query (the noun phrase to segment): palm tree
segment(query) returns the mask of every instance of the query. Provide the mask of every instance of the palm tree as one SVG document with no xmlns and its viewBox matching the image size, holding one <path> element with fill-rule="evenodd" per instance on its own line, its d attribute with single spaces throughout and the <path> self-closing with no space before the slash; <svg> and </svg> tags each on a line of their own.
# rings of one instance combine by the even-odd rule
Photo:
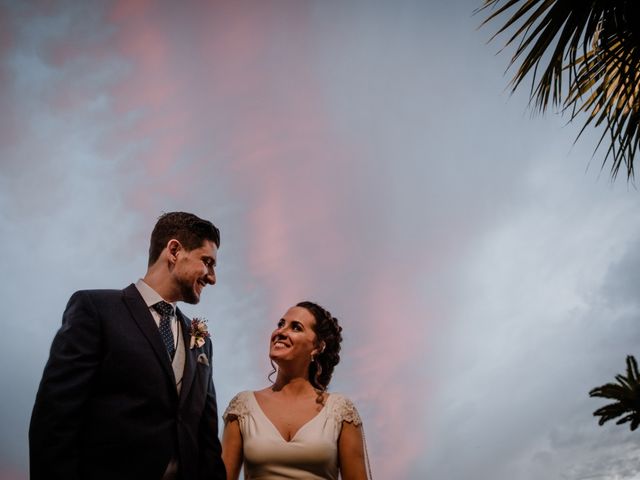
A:
<svg viewBox="0 0 640 480">
<path fill-rule="evenodd" d="M 626 360 L 627 366 L 627 376 L 616 375 L 617 383 L 609 383 L 593 389 L 589 393 L 589 397 L 599 397 L 616 400 L 615 402 L 607 405 L 596 410 L 592 415 L 599 416 L 599 425 L 618 417 L 622 417 L 615 423 L 619 425 L 630 421 L 630 430 L 633 431 L 640 425 L 640 380 L 637 362 L 633 356 L 627 356 Z"/>
<path fill-rule="evenodd" d="M 511 82 L 512 91 L 516 90 L 528 75 L 532 76 L 530 98 L 536 109 L 543 113 L 550 104 L 570 112 L 571 121 L 584 112 L 587 118 L 577 137 L 591 124 L 605 127 L 596 147 L 596 151 L 603 144 L 607 147 L 602 166 L 611 158 L 611 176 L 615 179 L 621 166 L 625 166 L 628 181 L 633 177 L 633 162 L 640 139 L 640 0 L 484 0 L 484 5 L 476 11 L 494 8 L 482 24 L 482 26 L 509 11 L 511 16 L 492 38 L 509 30 L 515 30 L 504 46 L 518 43 L 509 67 L 518 63 L 517 70 Z"/>
</svg>

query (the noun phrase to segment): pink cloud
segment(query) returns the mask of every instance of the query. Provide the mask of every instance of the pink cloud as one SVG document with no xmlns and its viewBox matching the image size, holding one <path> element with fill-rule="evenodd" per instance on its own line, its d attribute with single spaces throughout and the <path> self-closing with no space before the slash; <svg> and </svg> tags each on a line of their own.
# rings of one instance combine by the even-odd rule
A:
<svg viewBox="0 0 640 480">
<path fill-rule="evenodd" d="M 333 132 L 331 121 L 322 103 L 323 91 L 313 75 L 311 37 L 309 12 L 301 5 L 289 12 L 289 24 L 296 25 L 296 46 L 287 49 L 287 79 L 295 79 L 296 88 L 286 92 L 277 82 L 282 79 L 278 72 L 265 67 L 263 59 L 278 35 L 277 24 L 267 11 L 256 10 L 221 14 L 225 21 L 225 28 L 211 30 L 212 38 L 202 43 L 214 46 L 215 67 L 226 73 L 215 82 L 215 97 L 237 99 L 239 109 L 232 121 L 231 135 L 227 140 L 234 190 L 251 198 L 247 225 L 249 238 L 254 239 L 248 249 L 250 267 L 254 275 L 263 279 L 269 286 L 270 312 L 274 318 L 282 313 L 282 309 L 298 300 L 301 292 L 318 291 L 318 279 L 339 278 L 343 270 L 362 268 L 360 245 L 342 236 L 341 230 L 349 220 L 340 216 L 350 200 L 349 187 L 356 184 L 360 163 L 350 147 Z M 369 313 L 350 325 L 361 331 L 363 348 L 349 354 L 359 359 L 356 368 L 363 377 L 376 380 L 360 383 L 361 399 L 375 399 L 376 425 L 368 430 L 378 452 L 397 451 L 397 445 L 403 445 L 402 452 L 385 462 L 376 462 L 377 475 L 383 478 L 401 477 L 422 449 L 419 415 L 423 411 L 417 400 L 423 398 L 423 386 L 417 385 L 409 394 L 402 383 L 393 379 L 422 356 L 422 338 L 411 329 L 395 329 L 391 327 L 397 318 L 413 319 L 412 312 L 419 310 L 404 287 L 407 280 L 416 277 L 415 272 L 408 269 L 392 279 L 385 272 L 362 280 L 363 298 L 350 300 L 359 304 L 356 308 Z M 250 109 L 240 101 L 246 95 L 260 106 Z M 386 263 L 376 257 L 364 259 L 385 267 Z M 334 288 L 349 288 L 338 280 Z"/>
<path fill-rule="evenodd" d="M 377 478 L 399 478 L 423 450 L 419 417 L 426 387 L 417 380 L 411 393 L 398 378 L 421 359 L 427 319 L 416 319 L 413 312 L 420 311 L 409 284 L 418 277 L 417 268 L 425 263 L 419 246 L 408 245 L 416 250 L 416 265 L 398 266 L 384 253 L 384 240 L 376 238 L 377 232 L 357 230 L 358 212 L 374 216 L 365 205 L 354 206 L 354 193 L 366 164 L 358 150 L 336 132 L 323 100 L 325 93 L 314 72 L 314 33 L 309 4 L 295 1 L 278 10 L 267 2 L 204 2 L 187 11 L 167 11 L 167 3 L 122 0 L 107 15 L 116 34 L 84 51 L 64 42 L 53 51 L 52 62 L 59 66 L 72 64 L 89 55 L 100 59 L 115 54 L 129 67 L 127 73 L 107 88 L 115 115 L 135 116 L 117 124 L 103 147 L 116 156 L 123 147 L 135 146 L 131 160 L 121 166 L 122 182 L 130 182 L 125 202 L 134 209 L 157 216 L 158 205 L 177 203 L 189 196 L 194 187 L 217 188 L 223 181 L 233 198 L 245 201 L 245 231 L 248 239 L 247 264 L 251 274 L 265 287 L 269 314 L 275 319 L 287 306 L 306 297 L 322 296 L 346 304 L 349 311 L 364 313 L 357 318 L 345 319 L 359 346 L 347 354 L 354 359 L 359 399 L 373 403 L 374 423 L 366 429 L 373 453 L 397 452 L 383 462 L 374 462 Z M 61 96 L 58 105 L 75 108 L 73 95 Z M 89 90 L 80 93 L 80 99 L 90 95 Z M 412 328 L 397 328 L 402 321 Z"/>
<path fill-rule="evenodd" d="M 0 467 L 0 478 L 3 480 L 27 480 L 29 477 L 27 471 L 22 469 L 8 467 Z"/>
<path fill-rule="evenodd" d="M 0 4 L 0 58 L 5 59 L 5 55 L 9 52 L 14 44 L 13 31 L 10 19 L 11 19 L 11 14 L 8 8 Z"/>
<path fill-rule="evenodd" d="M 130 190 L 125 201 L 134 208 L 155 214 L 159 198 L 178 198 L 189 189 L 190 181 L 176 165 L 183 159 L 189 146 L 193 144 L 193 131 L 190 127 L 191 114 L 185 100 L 191 90 L 181 77 L 178 62 L 180 54 L 172 42 L 171 30 L 167 26 L 160 2 L 126 0 L 115 3 L 107 16 L 117 32 L 103 48 L 117 53 L 128 67 L 128 73 L 110 87 L 109 94 L 116 115 L 134 115 L 136 119 L 120 123 L 103 145 L 105 154 L 117 156 L 122 152 L 122 146 L 136 146 L 134 157 L 122 167 L 122 177 L 130 177 L 134 171 L 140 178 L 136 188 Z"/>
<path fill-rule="evenodd" d="M 109 20 L 115 23 L 122 23 L 130 21 L 143 19 L 145 15 L 149 12 L 151 5 L 154 3 L 153 0 L 120 0 L 115 3 L 110 11 Z"/>
<path fill-rule="evenodd" d="M 9 70 L 7 62 L 10 53 L 14 44 L 14 28 L 11 13 L 7 7 L 0 5 L 0 107 L 3 113 L 0 119 L 0 147 L 14 143 L 17 139 L 19 130 L 18 126 L 17 113 L 11 97 L 10 87 L 12 78 L 12 74 Z"/>
<path fill-rule="evenodd" d="M 374 399 L 375 419 L 375 432 L 385 434 L 376 438 L 376 444 L 380 452 L 394 451 L 394 455 L 385 457 L 384 462 L 373 460 L 376 469 L 385 478 L 405 478 L 412 462 L 425 450 L 423 430 L 424 413 L 428 396 L 426 381 L 420 377 L 420 362 L 424 356 L 426 334 L 434 319 L 424 317 L 424 308 L 419 305 L 412 289 L 405 279 L 416 279 L 414 264 L 395 269 L 391 276 L 389 268 L 372 277 L 366 287 L 367 301 L 361 305 L 364 312 L 358 345 L 353 355 L 359 359 L 360 388 L 362 397 Z"/>
</svg>

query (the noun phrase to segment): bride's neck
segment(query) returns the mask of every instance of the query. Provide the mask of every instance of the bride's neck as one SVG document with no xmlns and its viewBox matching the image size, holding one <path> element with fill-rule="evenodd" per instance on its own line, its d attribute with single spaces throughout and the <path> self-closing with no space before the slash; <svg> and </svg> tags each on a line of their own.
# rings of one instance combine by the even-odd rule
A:
<svg viewBox="0 0 640 480">
<path fill-rule="evenodd" d="M 273 392 L 279 392 L 290 395 L 302 395 L 314 393 L 315 391 L 308 378 L 301 376 L 288 375 L 284 372 L 280 371 L 272 388 Z"/>
</svg>

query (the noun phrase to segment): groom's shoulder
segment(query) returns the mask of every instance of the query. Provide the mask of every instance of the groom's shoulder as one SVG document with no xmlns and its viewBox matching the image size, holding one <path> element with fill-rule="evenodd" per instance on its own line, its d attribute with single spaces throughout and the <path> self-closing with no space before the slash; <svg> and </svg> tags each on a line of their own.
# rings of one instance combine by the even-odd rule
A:
<svg viewBox="0 0 640 480">
<path fill-rule="evenodd" d="M 74 300 L 87 299 L 94 301 L 114 301 L 122 298 L 124 295 L 134 293 L 131 289 L 132 285 L 123 289 L 84 289 L 75 291 L 70 297 L 70 302 Z M 134 286 L 132 290 L 136 290 Z"/>
</svg>

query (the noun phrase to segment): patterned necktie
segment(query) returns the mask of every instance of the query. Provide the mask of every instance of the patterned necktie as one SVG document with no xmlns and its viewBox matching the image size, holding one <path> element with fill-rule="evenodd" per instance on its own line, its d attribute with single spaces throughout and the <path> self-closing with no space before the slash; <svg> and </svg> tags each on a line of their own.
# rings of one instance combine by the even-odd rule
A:
<svg viewBox="0 0 640 480">
<path fill-rule="evenodd" d="M 173 359 L 175 351 L 175 344 L 173 334 L 171 328 L 171 319 L 174 314 L 173 306 L 166 302 L 162 301 L 153 305 L 153 308 L 159 313 L 161 317 L 159 325 L 159 331 L 171 359 Z"/>
</svg>

